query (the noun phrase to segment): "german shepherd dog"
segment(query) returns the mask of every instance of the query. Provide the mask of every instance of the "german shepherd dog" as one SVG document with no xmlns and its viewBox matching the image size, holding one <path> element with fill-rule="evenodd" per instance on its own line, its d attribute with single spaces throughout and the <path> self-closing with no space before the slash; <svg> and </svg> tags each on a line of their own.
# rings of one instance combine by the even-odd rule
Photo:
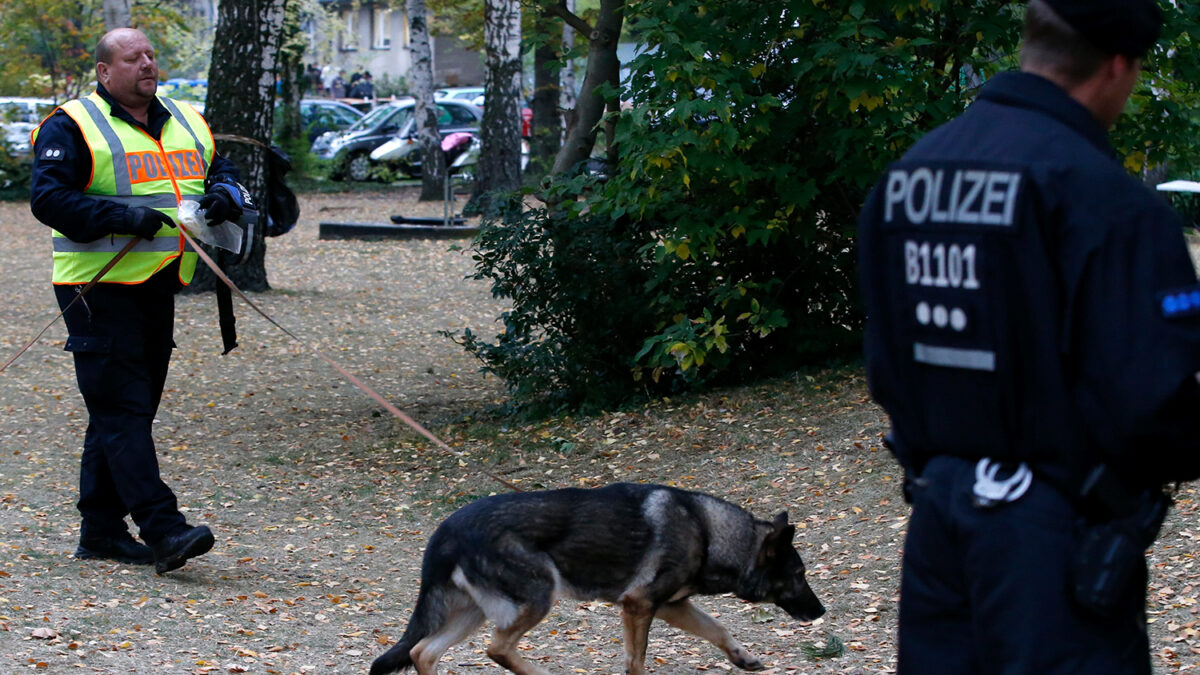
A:
<svg viewBox="0 0 1200 675">
<path fill-rule="evenodd" d="M 414 612 L 400 641 L 372 663 L 370 675 L 383 675 L 415 666 L 419 675 L 436 675 L 438 661 L 450 647 L 467 638 L 487 620 L 496 626 L 486 654 L 502 667 L 520 675 L 545 675 L 546 671 L 519 656 L 516 643 L 548 614 L 559 595 L 582 600 L 603 600 L 619 604 L 623 618 L 626 673 L 642 675 L 649 629 L 655 617 L 717 645 L 737 667 L 751 671 L 765 668 L 716 619 L 688 602 L 691 595 L 732 593 L 749 602 L 773 602 L 798 621 L 813 621 L 826 611 L 806 581 L 804 564 L 791 543 L 796 527 L 788 524 L 786 511 L 767 523 L 730 503 L 711 496 L 660 485 L 616 484 L 597 489 L 567 489 L 507 494 L 483 498 L 455 512 L 440 525 L 429 540 L 423 559 L 421 584 Z"/>
</svg>

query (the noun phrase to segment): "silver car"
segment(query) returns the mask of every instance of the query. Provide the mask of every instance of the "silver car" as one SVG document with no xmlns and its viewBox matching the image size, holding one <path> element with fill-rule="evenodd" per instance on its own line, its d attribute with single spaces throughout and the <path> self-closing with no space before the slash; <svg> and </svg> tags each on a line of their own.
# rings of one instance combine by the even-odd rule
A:
<svg viewBox="0 0 1200 675">
<path fill-rule="evenodd" d="M 369 180 L 373 166 L 370 155 L 373 150 L 394 137 L 407 138 L 415 133 L 415 124 L 412 113 L 415 102 L 411 97 L 381 104 L 344 131 L 328 132 L 316 138 L 310 152 L 320 158 L 334 162 L 332 175 L 333 179 Z M 477 134 L 482 116 L 481 109 L 462 101 L 446 99 L 434 101 L 438 111 L 439 132 L 442 137 L 461 130 Z M 420 173 L 419 153 L 397 164 L 398 168 L 412 176 Z"/>
<path fill-rule="evenodd" d="M 0 97 L 0 125 L 9 154 L 20 157 L 27 157 L 31 154 L 30 133 L 54 108 L 55 104 L 51 99 L 14 97 Z"/>
</svg>

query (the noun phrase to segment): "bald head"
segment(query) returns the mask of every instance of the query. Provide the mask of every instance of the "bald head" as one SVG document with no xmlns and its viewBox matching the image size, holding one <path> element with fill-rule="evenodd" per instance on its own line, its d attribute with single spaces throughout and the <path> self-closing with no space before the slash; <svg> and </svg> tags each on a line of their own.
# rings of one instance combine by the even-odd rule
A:
<svg viewBox="0 0 1200 675">
<path fill-rule="evenodd" d="M 130 28 L 119 28 L 106 33 L 99 41 L 96 48 L 96 65 L 97 81 L 124 107 L 138 118 L 144 115 L 157 90 L 158 69 L 154 49 L 146 36 L 140 31 Z"/>
<path fill-rule="evenodd" d="M 98 43 L 95 50 L 95 57 L 96 63 L 102 63 L 111 64 L 112 62 L 114 49 L 116 44 L 124 40 L 140 38 L 144 40 L 148 41 L 144 34 L 137 30 L 132 28 L 117 28 L 105 34 Z"/>
</svg>

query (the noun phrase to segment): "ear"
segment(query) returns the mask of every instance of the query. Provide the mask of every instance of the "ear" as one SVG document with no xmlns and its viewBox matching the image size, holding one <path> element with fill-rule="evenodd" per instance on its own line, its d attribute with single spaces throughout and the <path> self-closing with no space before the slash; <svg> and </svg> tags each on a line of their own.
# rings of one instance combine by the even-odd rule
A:
<svg viewBox="0 0 1200 675">
<path fill-rule="evenodd" d="M 1124 55 L 1118 54 L 1112 57 L 1111 64 L 1114 74 L 1118 78 L 1122 78 L 1127 77 L 1134 70 L 1134 78 L 1141 72 L 1141 59 Z"/>
<path fill-rule="evenodd" d="M 791 548 L 791 543 L 796 530 L 795 526 L 788 523 L 788 516 L 786 511 L 777 514 L 770 524 L 771 528 L 764 538 L 757 557 L 760 565 L 765 566 L 769 564 L 778 557 L 780 553 L 785 552 Z"/>
<path fill-rule="evenodd" d="M 774 517 L 772 523 L 773 529 L 777 532 L 788 524 L 788 514 L 786 511 L 782 511 Z"/>
<path fill-rule="evenodd" d="M 795 526 L 788 523 L 788 515 L 785 510 L 776 515 L 772 522 L 773 531 L 767 538 L 785 546 L 790 546 L 796 530 Z"/>
</svg>

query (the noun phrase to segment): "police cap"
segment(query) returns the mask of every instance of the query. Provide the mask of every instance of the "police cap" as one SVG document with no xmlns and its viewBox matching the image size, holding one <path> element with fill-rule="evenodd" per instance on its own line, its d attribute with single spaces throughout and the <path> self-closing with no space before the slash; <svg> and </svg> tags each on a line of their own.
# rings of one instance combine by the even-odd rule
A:
<svg viewBox="0 0 1200 675">
<path fill-rule="evenodd" d="M 1155 0 L 1043 0 L 1049 7 L 1093 45 L 1108 54 L 1119 54 L 1136 58 L 1142 58 L 1158 39 L 1161 30 L 1162 16 Z"/>
</svg>

